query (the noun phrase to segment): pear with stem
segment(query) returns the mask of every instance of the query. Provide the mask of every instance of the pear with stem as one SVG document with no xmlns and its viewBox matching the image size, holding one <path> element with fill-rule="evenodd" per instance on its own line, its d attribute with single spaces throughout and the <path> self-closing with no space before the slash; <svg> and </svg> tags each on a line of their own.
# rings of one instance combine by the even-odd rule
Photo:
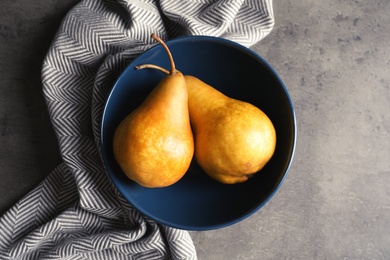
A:
<svg viewBox="0 0 390 260">
<path fill-rule="evenodd" d="M 171 65 L 171 69 L 167 74 L 151 92 L 140 106 L 123 119 L 115 131 L 113 141 L 113 150 L 115 158 L 122 170 L 128 177 L 142 186 L 151 188 L 160 187 L 165 187 L 173 184 L 182 178 L 188 169 L 192 160 L 194 152 L 194 144 L 193 135 L 190 124 L 188 105 L 188 91 L 183 74 L 176 69 L 172 55 L 166 44 L 157 36 L 157 35 L 152 34 L 152 38 L 159 42 L 167 52 Z"/>
</svg>

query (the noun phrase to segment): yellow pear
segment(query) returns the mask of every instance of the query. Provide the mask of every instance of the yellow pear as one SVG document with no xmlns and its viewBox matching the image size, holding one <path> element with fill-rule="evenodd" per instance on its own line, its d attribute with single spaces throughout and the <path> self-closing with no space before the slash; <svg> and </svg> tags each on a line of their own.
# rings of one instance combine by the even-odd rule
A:
<svg viewBox="0 0 390 260">
<path fill-rule="evenodd" d="M 115 158 L 123 171 L 130 179 L 145 187 L 153 188 L 158 187 L 165 187 L 171 185 L 180 180 L 189 168 L 194 152 L 194 141 L 190 123 L 188 107 L 188 92 L 185 80 L 183 74 L 176 69 L 171 53 L 165 43 L 158 37 L 152 33 L 152 38 L 158 41 L 164 48 L 168 54 L 171 65 L 171 70 L 165 78 L 160 81 L 140 106 L 128 115 L 119 125 L 114 133 L 113 144 L 113 150 Z"/>
<path fill-rule="evenodd" d="M 228 97 L 211 86 L 192 76 L 185 76 L 189 96 L 188 103 L 191 123 L 193 128 L 195 144 L 195 159 L 205 172 L 211 177 L 220 182 L 227 184 L 240 183 L 245 181 L 254 174 L 262 169 L 271 158 L 273 156 L 276 144 L 276 133 L 273 124 L 266 114 L 258 108 L 252 104 Z"/>
</svg>

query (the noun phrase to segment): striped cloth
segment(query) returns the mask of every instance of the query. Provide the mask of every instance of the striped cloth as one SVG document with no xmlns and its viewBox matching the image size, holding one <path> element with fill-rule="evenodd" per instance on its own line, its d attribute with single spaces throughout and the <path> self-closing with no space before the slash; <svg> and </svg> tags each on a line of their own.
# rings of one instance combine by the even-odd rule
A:
<svg viewBox="0 0 390 260">
<path fill-rule="evenodd" d="M 156 43 L 149 37 L 153 32 L 165 39 L 187 35 L 210 35 L 230 39 L 248 47 L 259 41 L 271 31 L 274 23 L 271 0 L 81 0 L 65 17 L 46 56 L 42 69 L 43 89 L 49 112 L 58 140 L 63 162 L 38 186 L 0 217 L 0 259 L 186 259 L 197 259 L 196 250 L 188 232 L 160 225 L 137 212 L 119 193 L 110 181 L 104 169 L 99 151 L 100 125 L 104 103 L 113 84 L 121 72 L 133 59 Z"/>
</svg>

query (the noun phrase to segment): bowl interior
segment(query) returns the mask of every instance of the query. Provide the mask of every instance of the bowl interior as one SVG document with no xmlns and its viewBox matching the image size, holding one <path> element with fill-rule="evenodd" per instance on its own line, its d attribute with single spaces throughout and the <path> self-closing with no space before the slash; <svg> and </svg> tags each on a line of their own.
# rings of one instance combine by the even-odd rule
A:
<svg viewBox="0 0 390 260">
<path fill-rule="evenodd" d="M 174 39 L 167 42 L 175 61 L 177 69 L 183 73 L 195 76 L 231 97 L 252 103 L 264 111 L 270 118 L 274 124 L 277 134 L 277 146 L 273 157 L 266 167 L 245 183 L 232 185 L 221 184 L 208 177 L 194 160 L 185 176 L 177 183 L 168 187 L 151 189 L 142 187 L 127 178 L 117 164 L 113 156 L 112 147 L 112 140 L 115 129 L 122 119 L 135 108 L 139 106 L 148 94 L 165 75 L 159 71 L 147 69 L 138 71 L 134 69 L 135 65 L 146 63 L 153 63 L 169 69 L 169 62 L 166 54 L 162 46 L 157 45 L 141 55 L 129 65 L 119 78 L 112 91 L 107 101 L 103 116 L 101 141 L 103 157 L 108 173 L 116 187 L 132 205 L 144 214 L 158 222 L 172 227 L 189 230 L 206 230 L 224 227 L 235 223 L 247 217 L 262 207 L 272 196 L 281 184 L 287 172 L 292 160 L 295 146 L 295 116 L 291 100 L 285 87 L 273 69 L 260 57 L 252 51 L 233 42 L 219 38 L 200 36 L 193 36 Z"/>
</svg>

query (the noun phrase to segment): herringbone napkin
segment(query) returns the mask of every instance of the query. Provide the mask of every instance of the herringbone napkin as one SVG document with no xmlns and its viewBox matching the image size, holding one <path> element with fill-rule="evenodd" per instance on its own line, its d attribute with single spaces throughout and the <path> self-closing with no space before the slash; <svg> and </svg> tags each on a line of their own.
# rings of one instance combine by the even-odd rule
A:
<svg viewBox="0 0 390 260">
<path fill-rule="evenodd" d="M 64 19 L 47 54 L 42 70 L 43 89 L 51 119 L 58 139 L 63 161 L 42 183 L 22 199 L 0 218 L 0 259 L 196 259 L 196 251 L 188 232 L 160 225 L 143 216 L 127 203 L 111 183 L 104 169 L 99 150 L 100 124 L 103 106 L 109 92 L 120 72 L 137 56 L 156 43 L 149 38 L 152 32 L 165 39 L 186 35 L 209 35 L 223 37 L 240 43 L 248 47 L 265 37 L 273 27 L 272 0 L 159 0 L 83 0 L 72 9 Z"/>
</svg>

